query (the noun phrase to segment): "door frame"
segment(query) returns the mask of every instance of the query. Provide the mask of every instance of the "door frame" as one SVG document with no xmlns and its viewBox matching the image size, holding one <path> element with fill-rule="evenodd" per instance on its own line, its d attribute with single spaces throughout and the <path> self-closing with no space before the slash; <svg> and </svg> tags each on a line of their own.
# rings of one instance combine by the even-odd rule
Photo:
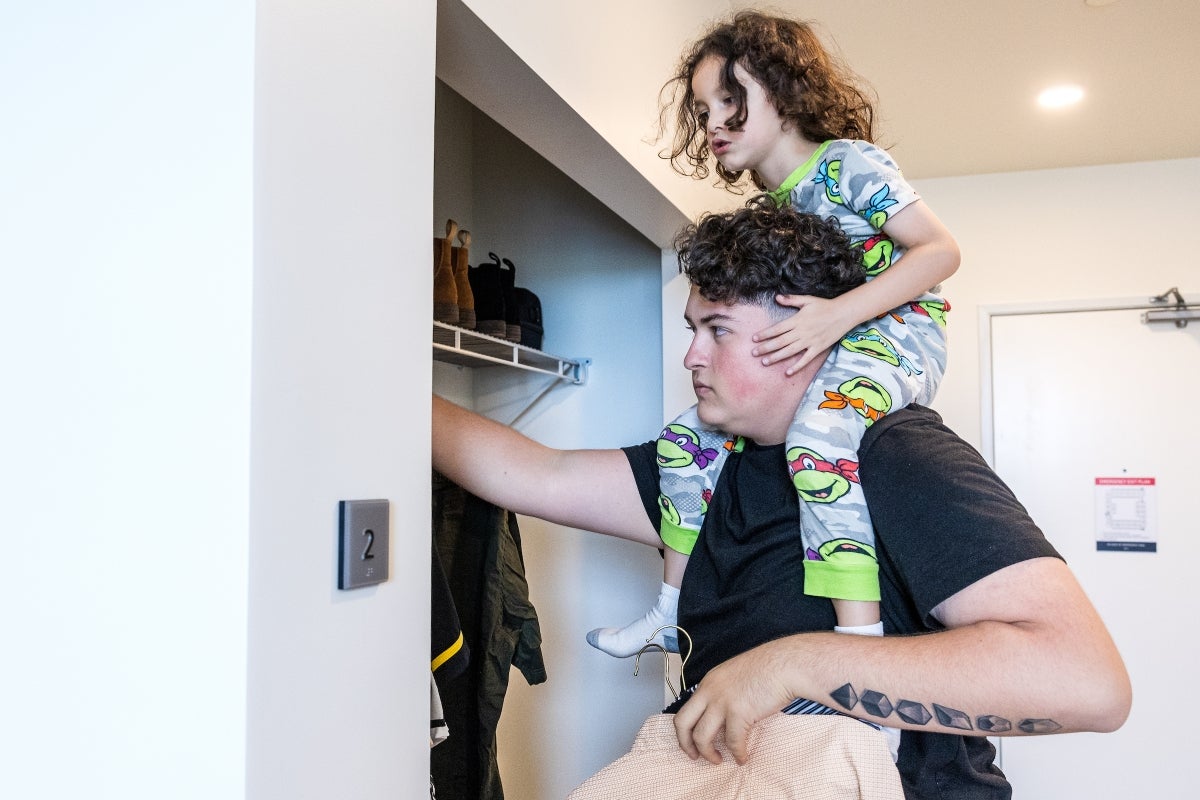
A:
<svg viewBox="0 0 1200 800">
<path fill-rule="evenodd" d="M 1064 300 L 984 305 L 978 306 L 980 375 L 981 435 L 982 454 L 988 464 L 994 468 L 995 440 L 992 347 L 992 319 L 996 317 L 1011 316 L 1122 310 L 1146 310 L 1161 309 L 1165 307 L 1163 302 L 1154 302 L 1152 297 L 1141 296 L 1130 298 Z"/>
</svg>

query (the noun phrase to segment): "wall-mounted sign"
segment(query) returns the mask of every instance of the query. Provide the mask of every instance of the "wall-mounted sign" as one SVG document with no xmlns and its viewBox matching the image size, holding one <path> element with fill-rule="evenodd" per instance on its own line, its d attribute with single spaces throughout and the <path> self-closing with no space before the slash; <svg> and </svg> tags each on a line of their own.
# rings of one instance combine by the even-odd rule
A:
<svg viewBox="0 0 1200 800">
<path fill-rule="evenodd" d="M 1096 477 L 1095 482 L 1095 511 L 1097 551 L 1124 551 L 1157 552 L 1157 512 L 1156 479 L 1144 477 Z"/>
</svg>

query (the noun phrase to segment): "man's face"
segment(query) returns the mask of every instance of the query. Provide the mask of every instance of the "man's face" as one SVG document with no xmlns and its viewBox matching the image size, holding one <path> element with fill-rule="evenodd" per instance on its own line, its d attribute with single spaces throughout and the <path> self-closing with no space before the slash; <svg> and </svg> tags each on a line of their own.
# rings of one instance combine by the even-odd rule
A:
<svg viewBox="0 0 1200 800">
<path fill-rule="evenodd" d="M 755 345 L 751 336 L 775 323 L 765 308 L 740 302 L 730 305 L 708 301 L 693 287 L 685 308 L 685 319 L 694 336 L 684 359 L 684 365 L 691 373 L 698 404 L 697 409 L 700 420 L 729 434 L 746 436 L 761 444 L 776 444 L 783 441 L 800 396 L 811 377 L 807 369 L 790 378 L 785 374 L 786 362 L 766 367 L 751 352 Z"/>
</svg>

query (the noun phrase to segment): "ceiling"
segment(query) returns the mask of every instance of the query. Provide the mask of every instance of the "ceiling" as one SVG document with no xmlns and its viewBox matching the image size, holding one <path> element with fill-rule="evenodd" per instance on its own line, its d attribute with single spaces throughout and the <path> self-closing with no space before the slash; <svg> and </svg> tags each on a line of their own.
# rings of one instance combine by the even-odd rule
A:
<svg viewBox="0 0 1200 800">
<path fill-rule="evenodd" d="M 920 178 L 1142 161 L 1200 156 L 1200 2 L 1196 0 L 948 0 L 909 0 L 871 3 L 822 0 L 786 0 L 775 7 L 819 22 L 849 62 L 877 90 L 883 126 L 882 143 L 889 146 L 909 177 Z M 1050 112 L 1036 106 L 1035 96 L 1050 84 L 1077 83 L 1086 93 L 1079 106 Z"/>
</svg>

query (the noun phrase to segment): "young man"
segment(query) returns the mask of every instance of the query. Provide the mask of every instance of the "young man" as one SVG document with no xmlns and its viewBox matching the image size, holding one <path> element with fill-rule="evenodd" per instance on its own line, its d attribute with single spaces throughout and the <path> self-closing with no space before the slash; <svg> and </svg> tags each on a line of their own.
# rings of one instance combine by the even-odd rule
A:
<svg viewBox="0 0 1200 800">
<path fill-rule="evenodd" d="M 898 765 L 908 797 L 1007 798 L 1012 791 L 994 763 L 988 736 L 1115 730 L 1128 715 L 1132 695 L 1122 660 L 1101 620 L 1068 569 L 1015 499 L 974 450 L 943 426 L 934 412 L 916 406 L 893 412 L 874 423 L 861 444 L 859 472 L 875 528 L 885 637 L 835 634 L 830 601 L 804 595 L 795 492 L 783 449 L 788 425 L 823 359 L 818 358 L 792 377 L 783 363 L 765 367 L 754 357 L 752 336 L 789 310 L 775 306 L 777 292 L 833 296 L 862 281 L 857 254 L 835 225 L 760 201 L 733 213 L 708 216 L 678 239 L 682 269 L 693 285 L 684 315 L 695 336 L 683 362 L 692 374 L 701 422 L 746 441 L 726 462 L 681 587 L 679 621 L 695 642 L 687 673 L 700 681 L 674 717 L 680 746 L 690 756 L 720 761 L 713 742 L 721 730 L 734 757 L 743 762 L 749 727 L 801 696 L 874 723 L 903 729 Z M 433 466 L 473 493 L 513 511 L 658 547 L 658 473 L 654 441 L 621 450 L 562 451 L 548 448 L 436 397 L 433 402 Z M 814 458 L 810 467 L 837 469 Z"/>
</svg>

